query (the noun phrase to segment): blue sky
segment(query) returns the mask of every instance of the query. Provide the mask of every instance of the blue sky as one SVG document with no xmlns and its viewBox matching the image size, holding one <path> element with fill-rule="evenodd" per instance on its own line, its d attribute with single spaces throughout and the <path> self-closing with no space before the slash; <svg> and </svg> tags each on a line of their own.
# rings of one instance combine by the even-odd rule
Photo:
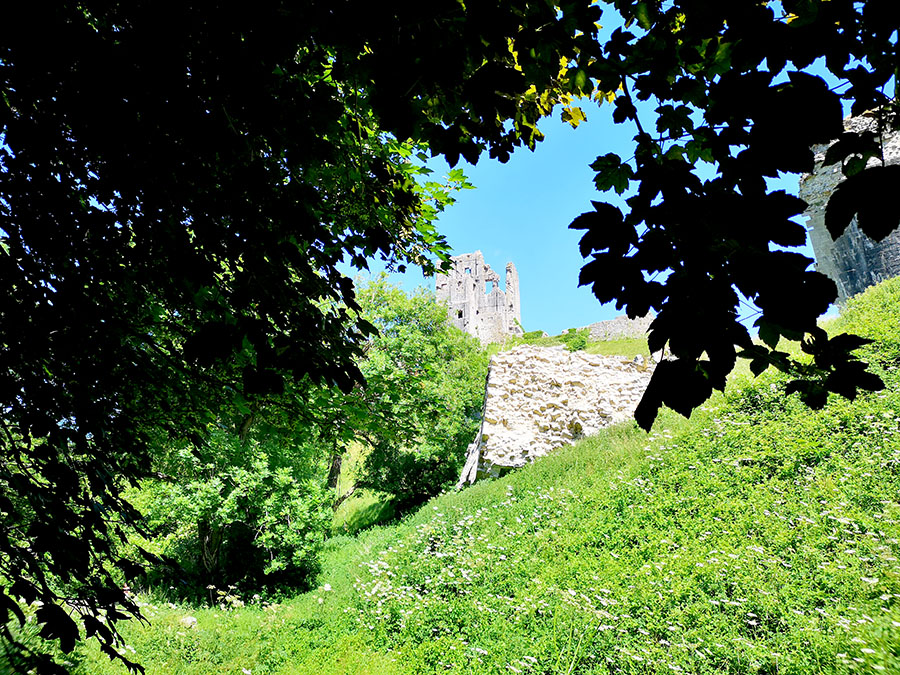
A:
<svg viewBox="0 0 900 675">
<path fill-rule="evenodd" d="M 589 120 L 575 129 L 560 121 L 558 113 L 540 124 L 546 137 L 533 152 L 519 149 L 505 165 L 484 157 L 475 167 L 461 162 L 461 166 L 476 188 L 459 193 L 457 203 L 442 214 L 437 225 L 457 255 L 481 249 L 487 263 L 502 276 L 507 262 L 514 262 L 519 273 L 523 328 L 528 331 L 543 330 L 553 334 L 620 315 L 614 304 L 600 305 L 588 287 L 578 288 L 578 275 L 583 262 L 578 250 L 580 232 L 568 230 L 568 224 L 581 213 L 591 209 L 590 200 L 609 200 L 617 195 L 598 193 L 593 184 L 594 172 L 588 167 L 598 155 L 614 152 L 626 159 L 633 154 L 632 138 L 635 131 L 629 124 L 617 125 L 611 121 L 612 106 L 589 106 L 582 103 Z M 402 275 L 393 273 L 389 279 L 410 291 L 419 285 L 434 289 L 434 280 L 425 278 L 417 269 Z M 796 192 L 797 176 L 779 181 L 777 188 Z M 435 160 L 430 163 L 437 177 L 450 169 L 443 161 Z"/>
<path fill-rule="evenodd" d="M 598 193 L 593 184 L 594 173 L 588 166 L 599 156 L 613 151 L 626 160 L 634 155 L 632 139 L 637 130 L 629 123 L 617 125 L 611 120 L 612 107 L 582 100 L 577 103 L 586 113 L 589 120 L 575 129 L 559 120 L 559 108 L 539 125 L 546 137 L 533 152 L 520 148 L 505 165 L 485 157 L 475 166 L 459 164 L 476 188 L 457 194 L 457 203 L 442 214 L 437 225 L 457 255 L 481 249 L 488 264 L 502 276 L 507 262 L 515 262 L 519 275 L 523 327 L 528 331 L 543 330 L 551 334 L 621 315 L 614 304 L 600 305 L 588 287 L 578 288 L 578 275 L 584 262 L 577 249 L 581 232 L 566 229 L 577 215 L 592 209 L 590 200 L 611 201 L 622 207 L 623 201 L 613 193 Z M 425 278 L 418 269 L 390 276 L 391 281 L 410 291 L 419 285 L 434 289 L 434 280 Z M 607 7 L 602 19 L 601 41 L 622 22 L 620 16 Z M 800 176 L 791 175 L 769 182 L 770 188 L 796 193 Z M 429 162 L 438 177 L 450 168 L 440 159 Z M 830 80 L 822 62 L 817 62 L 809 70 Z M 644 102 L 638 109 L 647 108 L 645 119 L 654 119 L 653 105 Z M 813 258 L 811 245 L 795 250 Z M 751 312 L 745 307 L 740 314 L 748 317 Z M 745 323 L 752 330 L 752 317 Z M 372 263 L 373 273 L 381 267 Z"/>
<path fill-rule="evenodd" d="M 544 330 L 554 335 L 570 327 L 578 327 L 619 314 L 613 306 L 601 306 L 587 287 L 578 289 L 578 275 L 583 262 L 578 250 L 578 242 L 583 232 L 568 230 L 568 224 L 583 211 L 592 210 L 589 200 L 601 198 L 593 184 L 594 173 L 588 166 L 600 154 L 616 152 L 627 158 L 632 154 L 631 141 L 633 131 L 626 126 L 613 124 L 610 118 L 611 108 L 588 110 L 588 122 L 574 129 L 554 116 L 540 124 L 547 138 L 533 152 L 519 149 L 506 165 L 485 158 L 475 166 L 462 166 L 476 188 L 461 193 L 456 204 L 441 215 L 438 226 L 456 253 L 482 250 L 487 263 L 501 274 L 507 261 L 514 262 L 519 273 L 523 327 L 527 330 Z"/>
</svg>

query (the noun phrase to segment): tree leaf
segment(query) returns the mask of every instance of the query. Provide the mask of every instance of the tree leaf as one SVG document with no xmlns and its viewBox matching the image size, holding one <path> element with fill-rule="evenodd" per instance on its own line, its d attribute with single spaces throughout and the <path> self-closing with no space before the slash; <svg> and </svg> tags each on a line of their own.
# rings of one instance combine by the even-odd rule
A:
<svg viewBox="0 0 900 675">
<path fill-rule="evenodd" d="M 602 192 L 613 189 L 619 194 L 623 194 L 628 188 L 629 183 L 635 176 L 634 171 L 630 165 L 622 163 L 621 158 L 612 152 L 596 159 L 589 167 L 597 173 L 594 180 L 596 188 Z"/>
<path fill-rule="evenodd" d="M 881 147 L 872 131 L 857 132 L 844 132 L 836 142 L 828 147 L 822 164 L 826 166 L 840 162 L 853 155 L 860 155 L 864 165 L 868 159 L 880 155 Z"/>
<path fill-rule="evenodd" d="M 64 653 L 70 653 L 74 648 L 75 644 L 79 637 L 79 631 L 76 624 L 63 608 L 51 603 L 39 607 L 36 612 L 37 623 L 43 624 L 40 633 L 41 637 L 52 640 L 58 640 L 60 648 Z"/>
<path fill-rule="evenodd" d="M 587 120 L 586 116 L 581 108 L 572 106 L 566 106 L 562 108 L 561 115 L 561 120 L 564 122 L 569 124 L 572 128 L 576 128 L 583 122 Z"/>
<path fill-rule="evenodd" d="M 776 348 L 779 342 L 781 335 L 778 327 L 770 322 L 760 318 L 756 323 L 759 329 L 759 336 L 762 341 L 772 349 Z"/>
<path fill-rule="evenodd" d="M 593 202 L 595 210 L 581 214 L 569 225 L 569 229 L 582 229 L 587 231 L 580 241 L 580 250 L 582 257 L 587 257 L 594 251 L 601 251 L 607 249 L 622 256 L 637 239 L 634 227 L 625 224 L 621 211 L 616 207 L 607 203 Z"/>
<path fill-rule="evenodd" d="M 652 26 L 652 22 L 649 11 L 649 7 L 647 2 L 638 2 L 634 7 L 634 15 L 637 20 L 639 26 L 645 30 L 649 30 Z"/>
<path fill-rule="evenodd" d="M 841 235 L 855 216 L 859 229 L 876 241 L 881 241 L 900 225 L 900 204 L 892 192 L 900 182 L 900 165 L 870 167 L 861 172 L 848 178 L 837 187 L 826 205 L 825 218 L 825 226 L 834 239 Z"/>
</svg>

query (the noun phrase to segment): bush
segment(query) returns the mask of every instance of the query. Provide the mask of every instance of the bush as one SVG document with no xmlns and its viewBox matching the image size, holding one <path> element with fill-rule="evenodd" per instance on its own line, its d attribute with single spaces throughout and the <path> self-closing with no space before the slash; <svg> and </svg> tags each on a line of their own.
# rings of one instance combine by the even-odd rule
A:
<svg viewBox="0 0 900 675">
<path fill-rule="evenodd" d="M 290 455 L 253 440 L 243 441 L 224 431 L 217 431 L 211 439 L 218 457 L 203 460 L 189 449 L 179 451 L 181 480 L 147 482 L 135 501 L 145 514 L 154 537 L 156 552 L 168 558 L 181 569 L 154 569 L 150 579 L 167 580 L 175 574 L 191 588 L 201 588 L 208 584 L 238 583 L 255 586 L 281 580 L 303 583 L 316 569 L 316 556 L 331 518 L 331 494 L 322 478 L 286 460 Z"/>
<path fill-rule="evenodd" d="M 559 339 L 566 347 L 568 351 L 573 352 L 583 350 L 588 346 L 588 328 L 577 330 L 571 327 L 567 332 L 561 335 Z"/>
<path fill-rule="evenodd" d="M 380 334 L 373 338 L 360 367 L 368 383 L 365 404 L 356 432 L 369 448 L 357 486 L 394 496 L 393 507 L 400 513 L 420 504 L 437 494 L 457 477 L 464 461 L 466 448 L 476 434 L 480 422 L 489 357 L 478 341 L 450 324 L 445 307 L 435 302 L 433 294 L 422 292 L 409 295 L 379 279 L 360 290 L 359 299 L 365 318 L 378 328 Z"/>
</svg>

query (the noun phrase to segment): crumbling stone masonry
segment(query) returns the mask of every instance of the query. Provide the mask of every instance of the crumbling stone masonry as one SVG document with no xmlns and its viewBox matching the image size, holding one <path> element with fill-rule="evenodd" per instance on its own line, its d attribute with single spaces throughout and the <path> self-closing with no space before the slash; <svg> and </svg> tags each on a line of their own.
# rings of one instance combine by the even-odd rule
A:
<svg viewBox="0 0 900 675">
<path fill-rule="evenodd" d="M 448 305 L 451 321 L 460 329 L 476 337 L 484 344 L 503 341 L 506 337 L 522 335 L 518 274 L 513 263 L 506 263 L 505 291 L 500 289 L 500 277 L 484 261 L 481 251 L 452 257 L 453 268 L 446 274 L 438 274 L 436 281 L 436 296 L 438 301 Z"/>
<path fill-rule="evenodd" d="M 876 242 L 860 231 L 855 220 L 837 240 L 832 239 L 825 226 L 824 218 L 826 205 L 834 190 L 843 179 L 840 164 L 821 166 L 828 146 L 815 146 L 817 170 L 801 180 L 799 196 L 810 205 L 807 210 L 809 235 L 817 262 L 817 269 L 835 281 L 841 302 L 877 283 L 900 274 L 900 228 L 880 242 Z M 887 164 L 900 163 L 900 133 L 884 133 L 884 159 Z M 866 114 L 846 119 L 844 125 L 847 131 L 860 132 L 866 130 L 877 132 L 877 119 Z M 876 165 L 880 160 L 872 159 L 869 165 Z"/>
<path fill-rule="evenodd" d="M 623 315 L 613 319 L 594 323 L 587 326 L 591 340 L 614 340 L 624 338 L 646 339 L 651 324 L 656 317 L 652 313 L 644 317 L 631 319 Z"/>
<path fill-rule="evenodd" d="M 520 467 L 580 438 L 598 433 L 601 428 L 630 419 L 650 380 L 654 364 L 641 358 L 611 357 L 568 351 L 563 347 L 520 346 L 493 356 L 489 367 L 481 428 L 467 452 L 466 462 L 459 481 L 459 488 L 482 477 L 499 475 L 508 469 Z"/>
</svg>

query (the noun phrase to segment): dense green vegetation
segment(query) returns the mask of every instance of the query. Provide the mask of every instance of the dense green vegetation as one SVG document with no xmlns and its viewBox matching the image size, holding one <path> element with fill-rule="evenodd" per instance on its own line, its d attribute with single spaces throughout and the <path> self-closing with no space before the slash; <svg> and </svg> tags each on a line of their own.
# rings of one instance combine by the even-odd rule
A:
<svg viewBox="0 0 900 675">
<path fill-rule="evenodd" d="M 290 407 L 255 405 L 247 410 L 250 423 L 236 428 L 221 420 L 211 423 L 206 439 L 177 444 L 161 443 L 153 449 L 153 475 L 125 494 L 145 517 L 143 536 L 133 536 L 125 550 L 139 546 L 159 558 L 133 586 L 168 589 L 170 596 L 197 602 L 209 598 L 208 586 L 240 588 L 242 593 L 271 592 L 277 588 L 306 588 L 319 566 L 319 552 L 330 531 L 350 531 L 406 512 L 447 488 L 458 476 L 465 449 L 479 424 L 488 356 L 477 341 L 449 324 L 445 308 L 421 289 L 410 296 L 381 277 L 359 286 L 358 300 L 363 318 L 379 329 L 369 340 L 357 365 L 368 383 L 345 393 L 307 381 L 289 390 Z"/>
<path fill-rule="evenodd" d="M 690 419 L 662 415 L 650 436 L 628 423 L 501 478 L 437 497 L 400 523 L 370 529 L 356 537 L 337 536 L 326 543 L 315 591 L 280 599 L 238 596 L 226 589 L 211 589 L 209 606 L 177 604 L 160 592 L 142 598 L 152 625 L 127 627 L 128 649 L 154 673 L 635 673 L 799 673 L 898 672 L 900 667 L 900 461 L 900 281 L 894 279 L 851 301 L 831 329 L 853 330 L 875 341 L 861 350 L 889 387 L 851 402 L 835 396 L 822 411 L 812 411 L 784 392 L 786 381 L 780 374 L 741 375 Z M 90 646 L 76 655 L 83 673 L 122 672 Z"/>
<path fill-rule="evenodd" d="M 504 162 L 517 147 L 533 148 L 542 137 L 537 123 L 556 109 L 573 127 L 587 119 L 577 100 L 601 102 L 637 135 L 621 157 L 602 146 L 592 166 L 598 191 L 628 194 L 624 204 L 597 201 L 570 226 L 583 231 L 581 284 L 634 316 L 657 312 L 648 345 L 678 358 L 659 364 L 634 418 L 648 430 L 662 405 L 688 415 L 724 386 L 738 355 L 793 373 L 800 397 L 818 409 L 832 392 L 852 397 L 884 385 L 850 357 L 857 341 L 825 339 L 815 322 L 835 297 L 835 287 L 801 254 L 783 250 L 805 244 L 801 201 L 771 187 L 766 178 L 813 170 L 812 144 L 837 140 L 823 158 L 847 176 L 826 209 L 827 229 L 837 237 L 852 221 L 876 241 L 897 228 L 896 166 L 867 166 L 882 159 L 881 131 L 897 126 L 897 103 L 892 97 L 900 7 L 894 0 L 603 0 L 395 3 L 389 6 L 360 0 L 223 6 L 190 0 L 160 8 L 156 2 L 67 0 L 48 8 L 24 3 L 6 18 L 0 50 L 0 272 L 0 408 L 0 635 L 10 641 L 7 619 L 25 620 L 21 606 L 41 602 L 35 619 L 66 653 L 85 635 L 95 637 L 115 656 L 117 621 L 141 615 L 122 585 L 150 558 L 120 544 L 139 533 L 140 520 L 124 492 L 156 474 L 160 447 L 171 457 L 203 447 L 199 457 L 172 464 L 210 500 L 190 517 L 218 519 L 197 528 L 203 574 L 221 570 L 226 529 L 271 532 L 300 513 L 278 491 L 306 490 L 286 447 L 321 448 L 331 440 L 327 415 L 360 411 L 321 387 L 351 395 L 365 382 L 358 361 L 372 334 L 342 262 L 363 270 L 376 255 L 399 271 L 411 263 L 432 271 L 450 250 L 433 221 L 466 181 L 456 168 L 440 181 L 427 180 L 426 155 L 475 162 L 485 153 Z M 278 571 L 307 566 L 308 555 L 277 549 L 276 537 L 253 536 Z M 878 132 L 844 132 L 842 106 L 876 115 Z M 808 337 L 814 361 L 802 368 L 776 344 Z M 742 297 L 755 304 L 761 345 L 738 319 Z M 246 513 L 242 495 L 255 493 L 274 499 L 269 513 Z M 407 509 L 422 495 L 416 486 L 393 482 Z M 316 420 L 289 443 L 293 422 L 311 410 Z M 255 421 L 278 407 L 283 414 L 270 433 Z M 446 467 L 426 462 L 421 483 L 431 485 Z M 231 478 L 224 494 L 213 485 L 218 466 Z M 218 463 L 246 444 L 255 448 L 235 462 Z M 41 652 L 21 661 L 51 669 Z M 366 459 L 396 456 L 375 444 Z M 249 466 L 267 476 L 261 483 L 243 473 Z M 402 464 L 417 445 L 400 443 Z M 239 435 L 238 447 L 218 433 Z"/>
<path fill-rule="evenodd" d="M 347 425 L 347 432 L 366 445 L 355 486 L 390 494 L 395 509 L 402 513 L 435 495 L 458 477 L 465 449 L 476 433 L 481 415 L 488 358 L 477 339 L 452 326 L 447 319 L 447 308 L 435 302 L 433 294 L 420 289 L 409 295 L 380 278 L 367 286 L 358 294 L 365 316 L 379 331 L 360 366 L 367 383 L 364 398 L 365 404 Z"/>
</svg>

